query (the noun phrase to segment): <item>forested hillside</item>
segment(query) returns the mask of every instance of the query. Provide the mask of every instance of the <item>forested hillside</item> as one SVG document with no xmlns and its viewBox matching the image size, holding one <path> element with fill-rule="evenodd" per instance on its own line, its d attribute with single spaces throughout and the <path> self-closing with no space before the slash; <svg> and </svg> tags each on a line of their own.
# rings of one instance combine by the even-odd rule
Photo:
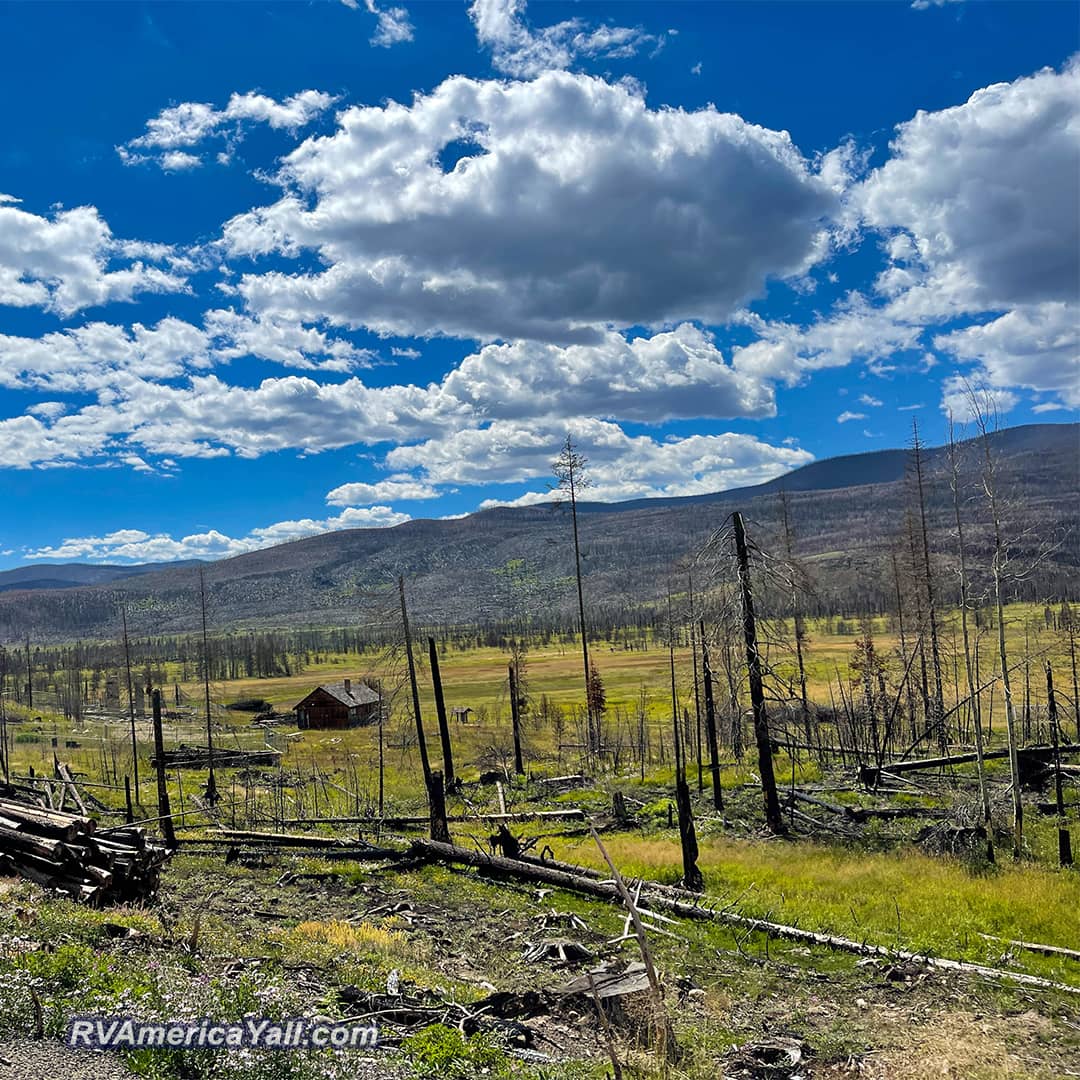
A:
<svg viewBox="0 0 1080 1080">
<path fill-rule="evenodd" d="M 214 626 L 333 625 L 361 626 L 381 620 L 398 574 L 406 574 L 417 618 L 432 622 L 478 622 L 529 618 L 535 624 L 565 622 L 575 603 L 569 511 L 565 506 L 492 509 L 457 520 L 416 520 L 391 529 L 337 531 L 206 565 L 210 615 Z M 703 589 L 713 571 L 701 548 L 734 508 L 742 509 L 752 524 L 755 542 L 766 551 L 781 548 L 779 492 L 787 491 L 794 548 L 812 586 L 807 606 L 818 613 L 885 609 L 893 603 L 892 555 L 911 551 L 905 519 L 913 504 L 910 453 L 901 449 L 818 462 L 762 486 L 704 496 L 609 505 L 583 503 L 580 517 L 585 585 L 591 617 L 598 625 L 644 617 L 673 584 L 680 589 L 691 561 Z M 1030 425 L 996 433 L 991 443 L 1005 509 L 1003 525 L 1014 566 L 1025 568 L 1010 586 L 1017 598 L 1036 599 L 1074 595 L 1077 586 L 1080 467 L 1080 425 Z M 126 602 L 135 632 L 187 631 L 198 619 L 198 569 L 189 564 L 92 587 L 41 591 L 11 591 L 0 595 L 0 638 L 115 637 L 118 605 Z M 988 563 L 989 517 L 981 480 L 983 449 L 979 442 L 960 445 L 962 513 L 977 584 Z M 945 451 L 933 448 L 923 454 L 928 529 L 933 558 L 946 570 L 953 550 L 954 517 Z M 951 601 L 952 575 L 943 572 L 940 586 Z"/>
</svg>

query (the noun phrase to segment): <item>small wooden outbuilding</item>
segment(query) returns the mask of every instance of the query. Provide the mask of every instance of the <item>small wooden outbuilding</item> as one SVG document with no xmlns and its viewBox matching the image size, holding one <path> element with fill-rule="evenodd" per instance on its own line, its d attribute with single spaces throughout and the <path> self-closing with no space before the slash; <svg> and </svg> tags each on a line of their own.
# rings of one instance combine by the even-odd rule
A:
<svg viewBox="0 0 1080 1080">
<path fill-rule="evenodd" d="M 371 723 L 378 719 L 379 695 L 364 683 L 353 684 L 347 677 L 340 683 L 319 685 L 294 706 L 298 725 L 302 729 L 339 729 Z"/>
</svg>

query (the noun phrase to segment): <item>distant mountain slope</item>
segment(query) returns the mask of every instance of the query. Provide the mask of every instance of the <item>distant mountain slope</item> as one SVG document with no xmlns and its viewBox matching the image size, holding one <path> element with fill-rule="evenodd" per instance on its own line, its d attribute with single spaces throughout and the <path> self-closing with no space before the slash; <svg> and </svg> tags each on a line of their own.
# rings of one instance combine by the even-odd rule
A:
<svg viewBox="0 0 1080 1080">
<path fill-rule="evenodd" d="M 37 563 L 0 572 L 0 593 L 15 590 L 61 589 L 104 584 L 138 575 L 157 572 L 169 567 L 197 565 L 200 560 L 181 560 L 173 562 L 124 565 L 65 563 L 67 564 Z"/>
<path fill-rule="evenodd" d="M 491 509 L 456 520 L 415 520 L 393 528 L 327 533 L 205 565 L 214 627 L 266 625 L 362 625 L 387 618 L 397 574 L 407 574 L 413 612 L 423 621 L 472 622 L 522 611 L 566 621 L 575 607 L 567 509 L 548 506 Z M 815 576 L 818 608 L 837 610 L 891 604 L 890 550 L 903 533 L 908 453 L 896 449 L 817 462 L 763 485 L 704 496 L 591 505 L 580 520 L 587 602 L 598 617 L 662 599 L 676 565 L 696 553 L 734 507 L 745 510 L 760 546 L 777 548 L 778 489 L 787 489 L 798 553 Z M 1060 537 L 1063 541 L 1026 586 L 1035 595 L 1079 593 L 1077 538 L 1080 534 L 1080 424 L 1009 428 L 994 436 L 1000 486 L 1017 561 L 1029 557 L 1043 540 Z M 197 626 L 197 574 L 192 566 L 173 566 L 88 587 L 11 592 L 0 595 L 0 640 L 36 637 L 115 637 L 118 602 L 126 602 L 132 627 L 139 633 L 185 631 Z M 932 547 L 945 559 L 951 550 L 952 512 L 942 449 L 927 449 L 925 462 Z M 961 448 L 965 461 L 967 534 L 973 567 L 985 566 L 988 535 L 984 504 L 977 485 L 980 447 L 969 443 Z M 942 574 L 942 589 L 952 589 L 953 575 Z M 696 572 L 708 577 L 707 563 Z"/>
<path fill-rule="evenodd" d="M 744 501 L 784 490 L 788 493 L 833 490 L 871 484 L 886 484 L 902 480 L 910 458 L 909 450 L 888 449 L 858 454 L 837 456 L 808 464 L 762 484 L 708 494 L 677 497 L 629 500 L 615 504 L 581 503 L 581 507 L 592 512 L 622 511 L 700 503 Z M 1080 424 L 1037 424 L 1004 429 L 995 435 L 996 452 L 1010 456 L 1034 452 L 1056 455 L 1070 453 L 1080 455 Z M 932 465 L 944 454 L 943 448 L 930 448 L 927 453 L 928 463 Z"/>
</svg>

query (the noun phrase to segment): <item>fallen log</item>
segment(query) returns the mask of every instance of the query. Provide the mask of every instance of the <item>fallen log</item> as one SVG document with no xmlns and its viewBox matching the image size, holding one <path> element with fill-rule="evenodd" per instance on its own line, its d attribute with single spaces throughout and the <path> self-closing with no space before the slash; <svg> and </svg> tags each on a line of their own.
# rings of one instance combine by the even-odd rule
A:
<svg viewBox="0 0 1080 1080">
<path fill-rule="evenodd" d="M 219 830 L 221 835 L 232 842 L 261 843 L 272 846 L 283 847 L 362 848 L 367 846 L 361 841 L 353 839 L 309 834 L 277 833 L 223 828 Z"/>
<path fill-rule="evenodd" d="M 64 790 L 70 792 L 80 812 L 84 817 L 88 814 L 86 806 L 77 787 L 69 766 L 59 761 L 54 753 L 54 769 L 57 776 L 64 784 Z"/>
<path fill-rule="evenodd" d="M 1013 947 L 1053 957 L 1061 956 L 1073 960 L 1080 961 L 1080 951 L 1058 946 L 1054 946 L 1014 939 L 1003 938 L 981 932 L 979 936 L 987 940 L 998 942 Z"/>
<path fill-rule="evenodd" d="M 864 765 L 860 769 L 860 781 L 869 786 L 876 784 L 884 773 L 895 775 L 907 772 L 945 768 L 957 765 L 975 763 L 979 757 L 976 752 L 970 752 L 955 755 L 885 763 L 879 768 Z M 1049 762 L 1055 752 L 1052 746 L 1033 746 L 1021 748 L 1018 752 L 1018 756 L 1029 761 L 1036 761 L 1044 759 Z M 984 752 L 983 760 L 1008 758 L 1009 753 L 1008 749 L 999 749 Z M 1064 754 L 1080 752 L 1080 744 L 1069 744 L 1059 747 L 1059 753 Z"/>
<path fill-rule="evenodd" d="M 289 818 L 279 821 L 284 826 L 356 824 L 392 828 L 428 827 L 431 819 L 427 816 L 378 817 L 369 815 L 350 817 Z M 448 815 L 446 820 L 450 823 L 477 823 L 543 820 L 568 820 L 585 821 L 585 811 L 577 807 L 557 810 L 501 813 L 496 812 L 467 815 Z"/>
<path fill-rule="evenodd" d="M 277 766 L 283 752 L 272 748 L 254 750 L 245 750 L 214 747 L 212 755 L 215 768 L 251 766 Z M 164 751 L 162 755 L 163 764 L 169 768 L 192 768 L 203 769 L 209 766 L 211 752 L 208 747 L 182 745 L 176 749 Z M 156 754 L 151 760 L 151 765 L 156 767 L 158 760 Z"/>
<path fill-rule="evenodd" d="M 706 906 L 683 900 L 643 883 L 641 899 L 649 904 L 685 918 L 716 921 L 779 938 L 869 957 L 906 961 L 937 969 L 975 975 L 997 982 L 1011 982 L 1030 987 L 1080 995 L 1080 986 L 1071 986 L 1021 972 L 1012 972 L 975 963 L 930 956 L 806 930 L 768 920 L 738 915 L 727 909 Z M 415 840 L 411 850 L 418 855 L 426 855 L 434 861 L 471 866 L 604 899 L 617 900 L 619 896 L 615 883 L 517 859 L 508 859 L 448 844 L 427 840 Z"/>
<path fill-rule="evenodd" d="M 836 815 L 842 816 L 851 821 L 861 823 L 871 819 L 881 819 L 885 820 L 922 817 L 945 818 L 949 817 L 949 811 L 938 807 L 905 806 L 901 807 L 862 807 L 837 804 L 794 790 L 785 801 L 790 807 L 792 794 L 797 801 L 816 806 Z"/>
</svg>

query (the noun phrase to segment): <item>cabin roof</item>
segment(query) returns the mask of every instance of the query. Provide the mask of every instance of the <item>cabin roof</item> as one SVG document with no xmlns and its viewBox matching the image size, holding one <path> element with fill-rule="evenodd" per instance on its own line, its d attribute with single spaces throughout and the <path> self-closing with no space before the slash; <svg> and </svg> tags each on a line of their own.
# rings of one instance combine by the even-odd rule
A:
<svg viewBox="0 0 1080 1080">
<path fill-rule="evenodd" d="M 331 684 L 321 684 L 306 695 L 294 708 L 298 708 L 306 703 L 312 696 L 320 691 L 331 696 L 343 705 L 349 708 L 374 704 L 379 701 L 379 695 L 364 683 L 352 683 L 348 689 L 343 682 Z"/>
</svg>

